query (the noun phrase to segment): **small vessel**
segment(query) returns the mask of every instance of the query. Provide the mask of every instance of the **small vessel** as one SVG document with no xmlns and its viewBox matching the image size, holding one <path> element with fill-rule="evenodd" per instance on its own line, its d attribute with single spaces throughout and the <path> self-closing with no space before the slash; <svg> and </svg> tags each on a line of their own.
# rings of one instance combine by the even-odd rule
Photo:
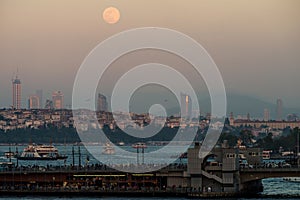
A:
<svg viewBox="0 0 300 200">
<path fill-rule="evenodd" d="M 122 141 L 117 144 L 120 146 L 124 146 L 126 144 Z"/>
<path fill-rule="evenodd" d="M 110 155 L 115 154 L 115 150 L 111 143 L 107 142 L 103 148 L 102 154 Z"/>
<path fill-rule="evenodd" d="M 20 155 L 16 155 L 16 157 L 20 160 L 60 160 L 67 159 L 67 156 L 61 155 L 58 153 L 58 149 L 52 145 L 41 145 L 31 144 L 27 146 Z"/>
</svg>

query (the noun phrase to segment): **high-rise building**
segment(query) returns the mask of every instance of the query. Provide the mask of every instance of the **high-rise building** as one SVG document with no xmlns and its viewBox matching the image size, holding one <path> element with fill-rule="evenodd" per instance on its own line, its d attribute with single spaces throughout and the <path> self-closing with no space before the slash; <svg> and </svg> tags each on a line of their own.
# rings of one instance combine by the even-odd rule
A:
<svg viewBox="0 0 300 200">
<path fill-rule="evenodd" d="M 276 114 L 276 120 L 281 121 L 282 119 L 283 105 L 283 101 L 281 99 L 277 99 Z"/>
<path fill-rule="evenodd" d="M 190 118 L 192 113 L 192 101 L 189 95 L 187 95 L 182 93 L 180 94 L 181 96 L 181 117 L 184 118 Z"/>
<path fill-rule="evenodd" d="M 270 119 L 270 114 L 269 109 L 264 109 L 264 119 L 263 117 L 264 121 L 269 121 Z"/>
<path fill-rule="evenodd" d="M 31 109 L 39 109 L 40 107 L 40 99 L 38 95 L 31 95 L 28 100 L 28 108 Z"/>
<path fill-rule="evenodd" d="M 42 108 L 43 106 L 43 90 L 41 89 L 37 90 L 36 89 L 36 94 L 39 98 L 39 108 Z"/>
<path fill-rule="evenodd" d="M 56 91 L 52 93 L 52 100 L 54 109 L 63 109 L 64 97 L 63 93 L 60 91 Z"/>
<path fill-rule="evenodd" d="M 107 112 L 108 111 L 108 107 L 107 100 L 105 96 L 99 93 L 98 95 L 97 106 L 97 110 L 99 111 L 103 111 Z"/>
<path fill-rule="evenodd" d="M 12 105 L 14 109 L 20 109 L 21 107 L 21 83 L 20 78 L 19 80 L 17 75 L 16 78 L 12 80 L 13 92 L 12 90 L 13 95 L 12 100 Z"/>
</svg>

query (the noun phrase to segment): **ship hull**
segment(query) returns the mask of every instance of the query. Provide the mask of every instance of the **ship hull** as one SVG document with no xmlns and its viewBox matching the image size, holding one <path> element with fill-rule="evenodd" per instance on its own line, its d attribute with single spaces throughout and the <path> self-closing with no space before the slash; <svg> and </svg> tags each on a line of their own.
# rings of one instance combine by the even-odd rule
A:
<svg viewBox="0 0 300 200">
<path fill-rule="evenodd" d="M 15 157 L 19 160 L 63 160 L 68 158 L 67 156 L 53 157 L 22 157 L 18 156 L 20 157 Z"/>
</svg>

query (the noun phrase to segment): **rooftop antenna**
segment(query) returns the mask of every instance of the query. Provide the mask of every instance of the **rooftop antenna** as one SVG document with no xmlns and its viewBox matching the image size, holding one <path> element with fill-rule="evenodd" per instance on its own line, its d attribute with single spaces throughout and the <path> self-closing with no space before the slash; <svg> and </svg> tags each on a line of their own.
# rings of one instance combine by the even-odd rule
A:
<svg viewBox="0 0 300 200">
<path fill-rule="evenodd" d="M 15 73 L 14 71 L 12 74 L 11 82 L 12 81 L 13 82 L 14 81 Z"/>
<path fill-rule="evenodd" d="M 18 70 L 18 66 L 16 70 L 13 74 L 13 80 L 18 79 L 18 75 L 19 71 Z"/>
</svg>

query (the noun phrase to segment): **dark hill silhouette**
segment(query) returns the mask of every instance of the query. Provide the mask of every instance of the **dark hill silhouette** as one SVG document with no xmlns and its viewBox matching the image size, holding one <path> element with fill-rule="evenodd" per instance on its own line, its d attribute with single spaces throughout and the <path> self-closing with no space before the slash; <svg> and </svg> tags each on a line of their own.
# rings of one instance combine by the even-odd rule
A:
<svg viewBox="0 0 300 200">
<path fill-rule="evenodd" d="M 276 99 L 274 99 L 274 103 L 270 103 L 253 97 L 246 96 L 234 94 L 227 94 L 227 115 L 228 117 L 230 112 L 233 112 L 235 116 L 237 115 L 241 115 L 246 116 L 248 112 L 249 113 L 251 117 L 259 118 L 263 118 L 264 109 L 269 109 L 271 119 L 276 119 Z M 204 113 L 209 111 L 210 103 L 210 98 L 207 97 L 200 100 L 201 105 L 199 106 L 204 109 L 202 109 L 201 113 Z M 298 108 L 291 108 L 283 107 L 283 119 L 286 119 L 287 114 L 295 113 L 298 114 L 300 113 L 300 109 Z"/>
</svg>

